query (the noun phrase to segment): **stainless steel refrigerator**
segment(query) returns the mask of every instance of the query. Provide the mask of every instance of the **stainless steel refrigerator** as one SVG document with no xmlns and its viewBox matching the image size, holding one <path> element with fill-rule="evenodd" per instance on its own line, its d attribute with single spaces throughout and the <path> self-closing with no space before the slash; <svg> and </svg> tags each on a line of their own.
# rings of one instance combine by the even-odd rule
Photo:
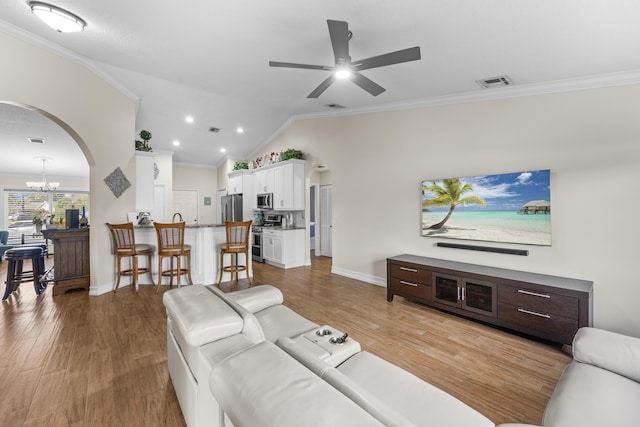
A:
<svg viewBox="0 0 640 427">
<path fill-rule="evenodd" d="M 235 194 L 221 197 L 222 221 L 224 223 L 227 221 L 243 221 L 243 213 L 242 194 Z"/>
</svg>

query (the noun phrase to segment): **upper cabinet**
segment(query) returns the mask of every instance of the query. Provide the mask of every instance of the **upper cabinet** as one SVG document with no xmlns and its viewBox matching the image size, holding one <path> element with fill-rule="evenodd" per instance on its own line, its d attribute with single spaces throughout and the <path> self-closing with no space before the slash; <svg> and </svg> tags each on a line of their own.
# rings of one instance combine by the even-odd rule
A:
<svg viewBox="0 0 640 427">
<path fill-rule="evenodd" d="M 292 159 L 271 165 L 265 166 L 255 170 L 241 170 L 228 173 L 228 194 L 242 194 L 246 206 L 256 207 L 255 194 L 273 193 L 273 210 L 304 210 L 305 185 L 305 160 Z M 251 197 L 250 201 L 247 196 Z"/>
<path fill-rule="evenodd" d="M 154 153 L 137 151 L 135 153 L 135 174 L 136 178 L 135 185 L 135 209 L 138 211 L 151 211 L 154 207 Z"/>
<path fill-rule="evenodd" d="M 253 193 L 253 179 L 252 172 L 248 170 L 236 170 L 228 173 L 228 183 L 227 192 L 229 195 L 234 194 L 242 194 L 248 191 Z"/>
<path fill-rule="evenodd" d="M 256 184 L 255 187 L 256 194 L 270 193 L 274 193 L 274 168 L 270 168 L 263 170 L 257 170 L 254 175 Z"/>
<path fill-rule="evenodd" d="M 304 161 L 291 160 L 274 168 L 273 206 L 275 210 L 304 210 Z"/>
</svg>

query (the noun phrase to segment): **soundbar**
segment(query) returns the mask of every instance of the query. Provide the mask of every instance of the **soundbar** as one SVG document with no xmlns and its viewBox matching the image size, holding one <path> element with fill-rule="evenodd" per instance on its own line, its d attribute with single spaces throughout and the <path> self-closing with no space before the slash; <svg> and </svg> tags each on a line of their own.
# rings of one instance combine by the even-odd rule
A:
<svg viewBox="0 0 640 427">
<path fill-rule="evenodd" d="M 528 256 L 529 252 L 528 250 L 495 247 L 479 246 L 463 244 L 439 242 L 435 245 L 439 247 L 461 249 L 479 251 L 507 254 L 523 256 Z"/>
</svg>

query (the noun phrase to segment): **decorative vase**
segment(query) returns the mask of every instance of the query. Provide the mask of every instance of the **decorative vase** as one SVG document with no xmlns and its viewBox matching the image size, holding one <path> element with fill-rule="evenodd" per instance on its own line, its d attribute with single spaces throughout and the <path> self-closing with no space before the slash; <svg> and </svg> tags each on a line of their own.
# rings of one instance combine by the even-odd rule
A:
<svg viewBox="0 0 640 427">
<path fill-rule="evenodd" d="M 36 232 L 37 234 L 41 234 L 42 226 L 42 224 L 35 224 Z"/>
<path fill-rule="evenodd" d="M 57 230 L 58 228 L 58 224 L 48 224 L 47 227 L 48 230 Z"/>
</svg>

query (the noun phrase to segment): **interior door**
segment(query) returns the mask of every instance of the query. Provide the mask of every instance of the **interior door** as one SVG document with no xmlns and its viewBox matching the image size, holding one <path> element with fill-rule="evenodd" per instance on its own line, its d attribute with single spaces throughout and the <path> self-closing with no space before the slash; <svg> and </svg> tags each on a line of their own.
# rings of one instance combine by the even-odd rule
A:
<svg viewBox="0 0 640 427">
<path fill-rule="evenodd" d="M 173 190 L 173 213 L 179 212 L 182 216 L 183 220 L 188 224 L 198 223 L 198 194 L 197 190 Z"/>
<path fill-rule="evenodd" d="M 325 185 L 320 187 L 320 255 L 330 257 L 332 256 L 332 185 Z"/>
</svg>

